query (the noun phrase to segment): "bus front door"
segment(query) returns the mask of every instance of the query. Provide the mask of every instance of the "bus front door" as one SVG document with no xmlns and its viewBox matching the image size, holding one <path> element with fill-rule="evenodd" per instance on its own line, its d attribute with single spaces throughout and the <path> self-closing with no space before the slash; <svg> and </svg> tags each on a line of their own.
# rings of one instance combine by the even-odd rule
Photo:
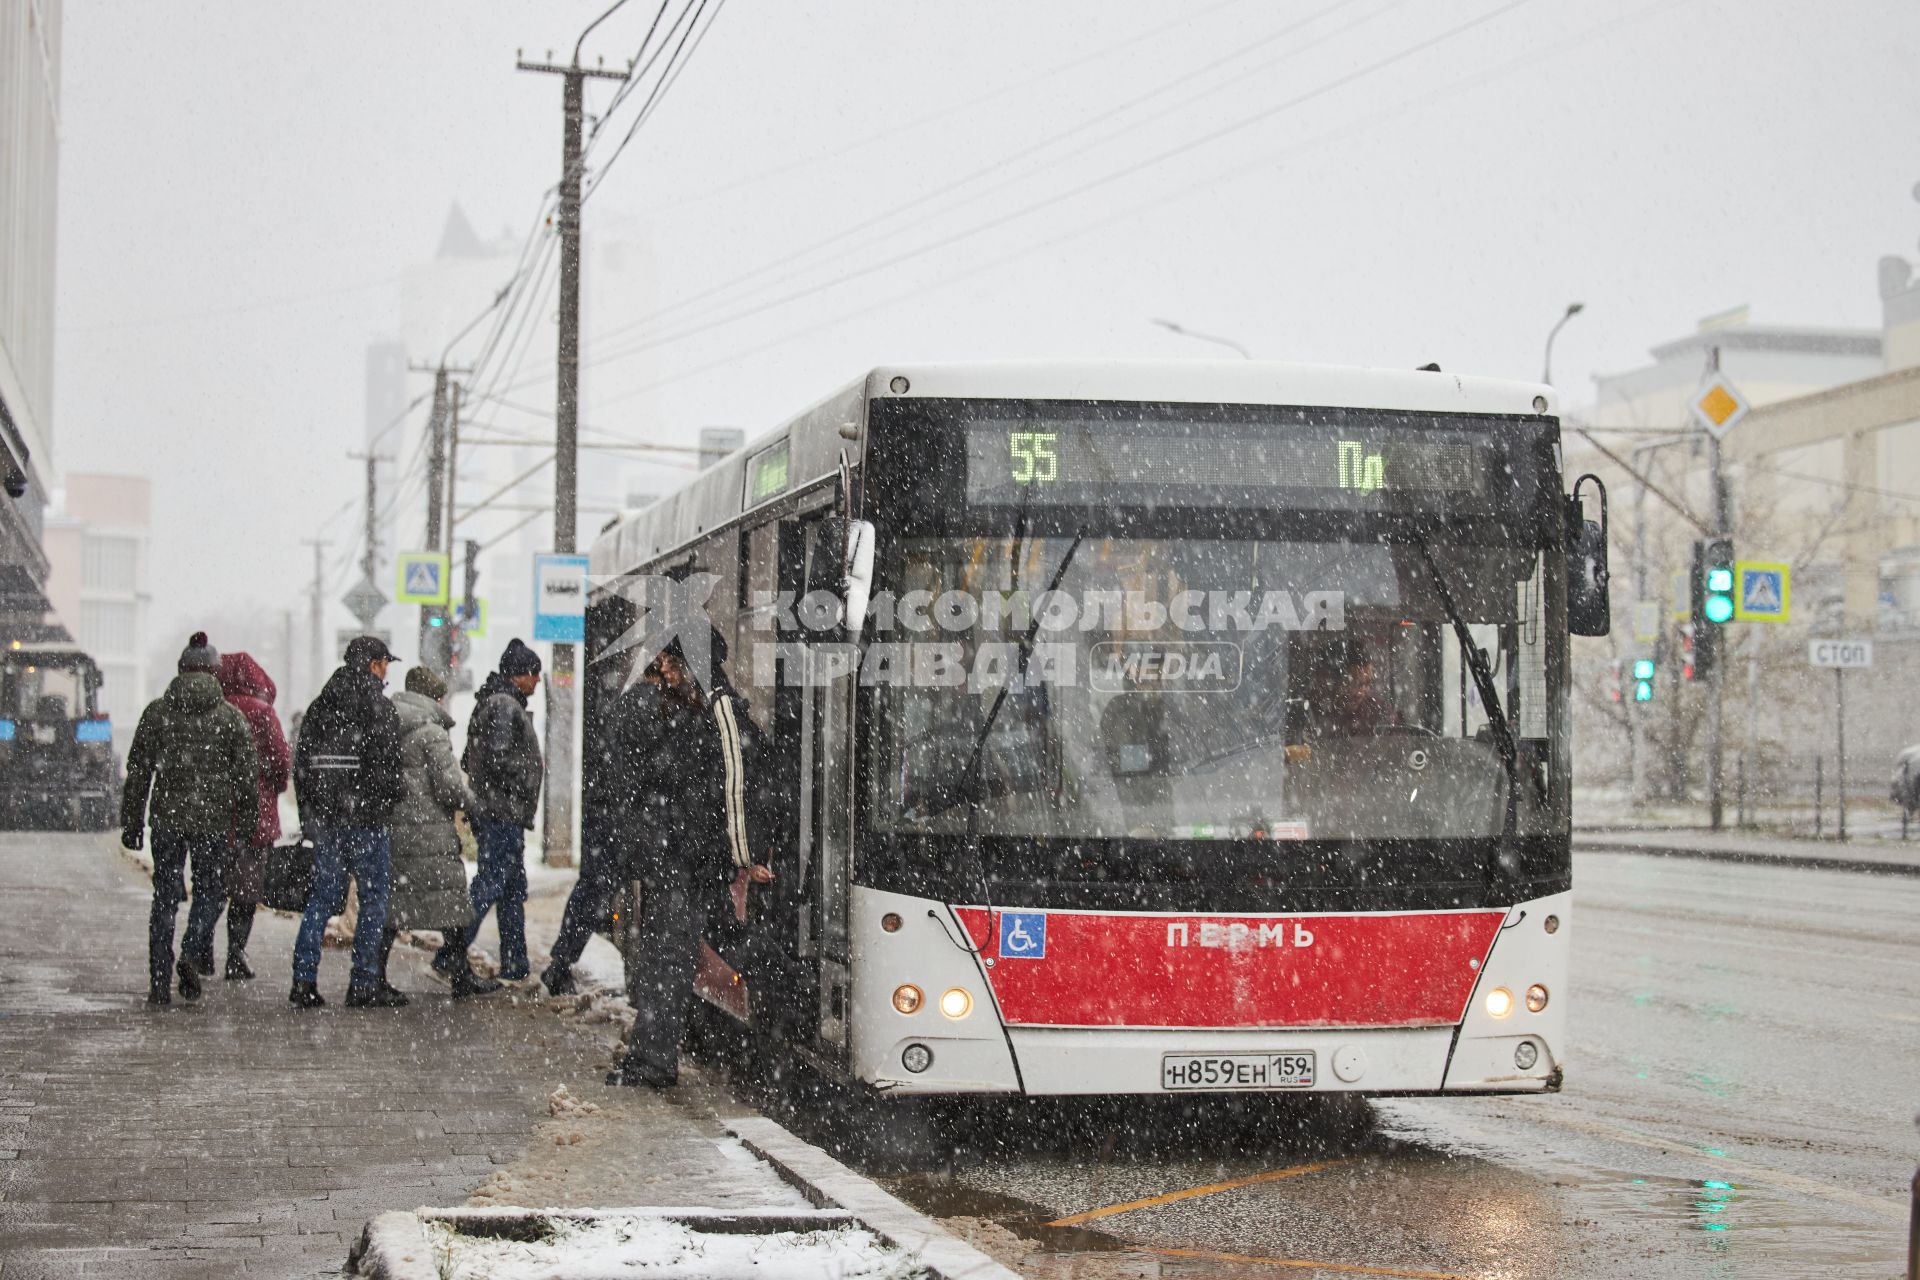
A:
<svg viewBox="0 0 1920 1280">
<path fill-rule="evenodd" d="M 799 821 L 800 871 L 803 881 L 798 949 L 817 977 L 817 1033 L 819 1050 L 836 1061 L 846 1060 L 850 990 L 848 915 L 852 812 L 852 713 L 856 679 L 843 648 L 809 644 L 799 710 Z M 816 518 L 799 525 L 795 561 L 798 593 L 837 580 L 844 550 L 836 545 L 829 522 Z"/>
</svg>

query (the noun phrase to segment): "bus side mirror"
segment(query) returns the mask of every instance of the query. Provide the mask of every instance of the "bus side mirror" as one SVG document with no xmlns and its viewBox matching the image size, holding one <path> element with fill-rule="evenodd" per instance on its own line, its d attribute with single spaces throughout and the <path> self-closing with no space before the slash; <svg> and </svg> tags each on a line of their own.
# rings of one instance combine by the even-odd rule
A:
<svg viewBox="0 0 1920 1280">
<path fill-rule="evenodd" d="M 853 520 L 847 524 L 846 563 L 842 594 L 844 605 L 844 625 L 849 638 L 857 640 L 862 633 L 870 601 L 872 584 L 875 528 L 871 521 Z"/>
<path fill-rule="evenodd" d="M 848 638 L 857 639 L 863 629 L 871 598 L 875 526 L 869 521 L 830 517 L 820 535 L 818 546 L 825 554 L 823 563 L 809 573 L 808 588 L 829 590 L 841 603 L 841 624 Z M 828 549 L 839 549 L 838 564 Z"/>
<path fill-rule="evenodd" d="M 1605 636 L 1610 632 L 1611 614 L 1609 586 L 1607 497 L 1604 482 L 1589 473 L 1579 479 L 1567 501 L 1567 613 L 1569 634 L 1584 636 Z M 1589 483 L 1598 489 L 1600 498 L 1600 520 L 1586 520 L 1580 495 L 1582 486 Z"/>
</svg>

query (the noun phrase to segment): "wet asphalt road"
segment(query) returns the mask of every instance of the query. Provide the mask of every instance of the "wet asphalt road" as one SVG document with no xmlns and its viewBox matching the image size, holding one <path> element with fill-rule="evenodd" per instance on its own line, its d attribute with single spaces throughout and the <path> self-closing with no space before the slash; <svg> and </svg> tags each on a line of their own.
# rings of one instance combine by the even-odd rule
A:
<svg viewBox="0 0 1920 1280">
<path fill-rule="evenodd" d="M 1576 859 L 1572 1052 L 1565 1091 L 1557 1096 L 1386 1100 L 1354 1104 L 1292 1097 L 1254 1100 L 1249 1110 L 1177 1110 L 1161 1104 L 984 1107 L 966 1116 L 971 1136 L 948 1167 L 889 1176 L 894 1189 L 1032 1275 L 1046 1277 L 1345 1275 L 1480 1277 L 1899 1277 L 1905 1265 L 1909 1183 L 1920 1148 L 1920 879 L 1596 853 Z"/>
</svg>

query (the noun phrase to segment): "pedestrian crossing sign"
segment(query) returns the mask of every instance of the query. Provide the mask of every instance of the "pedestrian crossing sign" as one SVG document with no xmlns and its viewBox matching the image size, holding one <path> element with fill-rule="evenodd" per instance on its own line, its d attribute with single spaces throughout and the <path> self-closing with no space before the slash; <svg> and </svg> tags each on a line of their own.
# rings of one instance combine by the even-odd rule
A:
<svg viewBox="0 0 1920 1280">
<path fill-rule="evenodd" d="M 462 633 L 471 638 L 483 638 L 486 634 L 488 614 L 486 598 L 476 597 L 472 600 L 473 610 L 470 614 L 464 600 L 453 601 L 454 619 Z"/>
<path fill-rule="evenodd" d="M 449 598 L 450 559 L 444 554 L 428 552 L 402 552 L 398 557 L 395 601 L 403 604 L 445 605 Z"/>
<path fill-rule="evenodd" d="M 1786 622 L 1789 618 L 1790 602 L 1790 565 L 1782 563 L 1739 561 L 1736 565 L 1737 584 L 1734 619 L 1740 621 Z"/>
</svg>

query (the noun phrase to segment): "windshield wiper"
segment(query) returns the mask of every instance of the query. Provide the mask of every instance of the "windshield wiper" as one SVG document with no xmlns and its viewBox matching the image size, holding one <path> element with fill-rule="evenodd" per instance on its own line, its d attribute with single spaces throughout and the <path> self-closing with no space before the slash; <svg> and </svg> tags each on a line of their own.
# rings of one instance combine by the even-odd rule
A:
<svg viewBox="0 0 1920 1280">
<path fill-rule="evenodd" d="M 1433 580 L 1443 608 L 1453 629 L 1479 694 L 1507 776 L 1506 799 L 1502 832 L 1502 840 L 1512 840 L 1517 827 L 1518 751 L 1512 728 L 1497 696 L 1492 671 L 1485 652 L 1473 642 L 1468 625 L 1456 605 L 1447 584 L 1424 539 L 1416 532 L 1409 535 L 1419 551 Z M 1494 860 L 1490 860 L 1487 872 L 1490 880 Z"/>
<path fill-rule="evenodd" d="M 1023 679 L 1041 621 L 1041 614 L 1036 612 L 1029 620 L 1029 625 L 1019 642 L 1018 658 L 1013 675 L 1000 688 L 977 734 L 957 787 L 949 794 L 954 802 L 942 808 L 949 808 L 961 803 L 968 804 L 968 837 L 973 837 L 978 809 L 979 789 L 978 780 L 984 749 L 1015 679 Z M 1044 594 L 1057 590 L 1085 536 L 1085 531 L 1077 531 L 1067 548 Z M 1018 563 L 1013 566 L 1017 591 Z"/>
</svg>

